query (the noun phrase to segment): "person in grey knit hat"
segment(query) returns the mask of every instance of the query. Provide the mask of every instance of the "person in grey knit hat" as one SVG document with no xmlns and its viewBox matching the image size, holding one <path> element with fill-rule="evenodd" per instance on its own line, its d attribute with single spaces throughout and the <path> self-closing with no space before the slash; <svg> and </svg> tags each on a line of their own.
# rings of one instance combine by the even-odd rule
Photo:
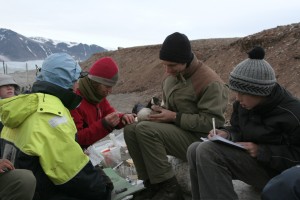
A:
<svg viewBox="0 0 300 200">
<path fill-rule="evenodd" d="M 265 52 L 261 47 L 256 47 L 251 51 L 249 53 L 249 58 L 245 60 L 238 64 L 230 74 L 229 81 L 229 85 L 232 90 L 243 93 L 260 96 L 268 96 L 272 91 L 276 83 L 276 79 L 274 70 L 271 66 L 264 58 Z"/>
<path fill-rule="evenodd" d="M 230 126 L 222 126 L 210 131 L 208 139 L 219 137 L 237 143 L 239 147 L 220 142 L 195 142 L 188 147 L 187 157 L 190 169 L 190 174 L 192 185 L 192 193 L 193 199 L 239 199 L 232 184 L 233 179 L 240 180 L 259 189 L 263 189 L 270 179 L 285 170 L 300 163 L 300 101 L 291 95 L 287 90 L 277 83 L 275 74 L 272 66 L 264 59 L 265 53 L 263 47 L 255 47 L 248 53 L 249 58 L 243 61 L 236 66 L 230 74 L 229 79 L 229 88 L 235 92 L 236 98 L 233 104 L 233 110 L 230 121 Z M 280 195 L 276 197 L 268 198 L 270 199 L 279 199 Z"/>
</svg>

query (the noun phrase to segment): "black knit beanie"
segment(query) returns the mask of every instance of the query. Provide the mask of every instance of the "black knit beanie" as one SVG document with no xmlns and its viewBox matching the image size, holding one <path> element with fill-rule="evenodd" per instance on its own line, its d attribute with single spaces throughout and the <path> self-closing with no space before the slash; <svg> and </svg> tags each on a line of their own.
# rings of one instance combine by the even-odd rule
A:
<svg viewBox="0 0 300 200">
<path fill-rule="evenodd" d="M 179 63 L 187 63 L 191 61 L 193 57 L 193 52 L 192 54 L 190 42 L 187 36 L 178 32 L 176 32 L 172 34 L 168 36 L 167 36 L 162 45 L 160 52 L 159 58 L 162 60 L 174 62 Z"/>
</svg>

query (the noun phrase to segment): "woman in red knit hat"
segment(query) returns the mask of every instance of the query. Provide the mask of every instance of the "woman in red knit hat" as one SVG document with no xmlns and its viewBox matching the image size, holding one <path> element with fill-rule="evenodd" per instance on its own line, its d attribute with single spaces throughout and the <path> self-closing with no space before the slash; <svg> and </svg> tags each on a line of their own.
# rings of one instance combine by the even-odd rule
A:
<svg viewBox="0 0 300 200">
<path fill-rule="evenodd" d="M 90 69 L 88 76 L 80 79 L 78 88 L 75 93 L 83 97 L 83 99 L 79 107 L 71 111 L 71 114 L 78 130 L 76 139 L 83 149 L 108 135 L 110 133 L 115 129 L 123 128 L 126 124 L 130 124 L 134 122 L 134 114 L 125 114 L 117 112 L 110 104 L 106 98 L 112 91 L 112 87 L 116 85 L 118 78 L 119 70 L 117 65 L 113 59 L 109 57 L 105 57 L 96 61 Z"/>
</svg>

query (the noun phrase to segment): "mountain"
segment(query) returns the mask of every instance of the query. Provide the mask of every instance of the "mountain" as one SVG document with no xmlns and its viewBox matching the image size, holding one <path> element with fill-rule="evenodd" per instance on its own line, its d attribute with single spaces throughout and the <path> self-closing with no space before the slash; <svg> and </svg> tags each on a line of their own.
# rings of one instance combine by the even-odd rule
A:
<svg viewBox="0 0 300 200">
<path fill-rule="evenodd" d="M 300 98 L 300 23 L 294 23 L 294 24 L 279 26 L 252 34 L 245 37 L 237 38 L 220 38 L 192 40 L 191 43 L 193 51 L 198 58 L 219 74 L 226 83 L 229 83 L 228 78 L 230 73 L 237 64 L 247 58 L 247 52 L 255 46 L 260 45 L 265 49 L 266 53 L 265 59 L 269 62 L 274 69 L 276 74 L 276 78 L 278 82 L 289 90 L 296 97 Z M 161 97 L 161 81 L 164 73 L 164 69 L 159 58 L 159 52 L 161 44 L 152 45 L 118 49 L 119 50 L 102 52 L 94 54 L 86 60 L 80 63 L 80 65 L 84 71 L 87 71 L 97 59 L 106 56 L 112 57 L 117 63 L 120 69 L 120 76 L 118 82 L 113 89 L 113 94 L 125 94 L 121 101 L 133 105 L 138 102 L 132 102 L 125 100 L 130 93 L 138 93 L 140 98 L 144 98 L 142 103 L 147 104 L 151 97 Z M 25 73 L 15 73 L 14 76 L 20 85 L 25 86 L 28 82 L 32 83 L 35 77 L 35 73 L 33 70 L 29 76 Z M 231 95 L 229 105 L 234 101 L 235 97 Z"/>
<path fill-rule="evenodd" d="M 103 52 L 108 51 L 101 46 L 93 45 L 89 45 L 80 43 L 56 41 L 40 37 L 26 37 L 22 35 L 11 30 L 7 29 L 0 28 L 0 60 L 7 61 L 18 61 L 39 60 L 43 60 L 49 55 L 53 53 L 61 52 L 65 52 L 73 56 L 75 60 L 83 61 L 90 57 L 93 54 L 97 52 Z"/>
</svg>

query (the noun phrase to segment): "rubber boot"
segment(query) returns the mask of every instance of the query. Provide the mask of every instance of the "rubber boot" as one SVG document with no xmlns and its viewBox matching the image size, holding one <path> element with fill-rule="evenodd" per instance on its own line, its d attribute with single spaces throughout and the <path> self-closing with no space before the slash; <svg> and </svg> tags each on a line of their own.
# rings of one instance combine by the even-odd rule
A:
<svg viewBox="0 0 300 200">
<path fill-rule="evenodd" d="M 149 180 L 144 181 L 143 183 L 145 187 L 145 189 L 141 191 L 136 194 L 135 194 L 133 199 L 136 200 L 151 200 L 154 195 L 155 197 L 155 195 L 159 189 L 157 184 L 151 184 Z"/>
<path fill-rule="evenodd" d="M 180 187 L 175 176 L 165 181 L 158 184 L 157 183 L 159 190 L 151 199 L 152 200 L 184 200 Z"/>
</svg>

